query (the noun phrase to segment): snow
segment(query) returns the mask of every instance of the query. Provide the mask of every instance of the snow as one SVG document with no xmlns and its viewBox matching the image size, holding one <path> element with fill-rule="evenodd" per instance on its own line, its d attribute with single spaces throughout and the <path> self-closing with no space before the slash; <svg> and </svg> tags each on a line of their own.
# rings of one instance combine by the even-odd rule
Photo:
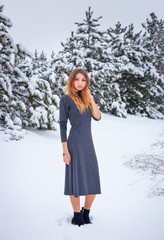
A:
<svg viewBox="0 0 164 240">
<path fill-rule="evenodd" d="M 163 226 L 164 218 L 164 200 L 162 196 L 156 197 L 147 197 L 151 184 L 150 179 L 146 178 L 141 179 L 141 175 L 133 169 L 126 167 L 123 163 L 136 154 L 144 154 L 161 153 L 162 148 L 152 147 L 154 143 L 163 139 L 164 133 L 164 121 L 145 118 L 128 114 L 126 118 L 120 118 L 103 113 L 100 121 L 94 121 L 92 118 L 92 134 L 99 165 L 102 194 L 97 195 L 91 208 L 90 216 L 93 223 L 79 227 L 71 224 L 70 222 L 73 215 L 73 210 L 68 196 L 63 195 L 64 187 L 64 180 L 65 166 L 62 157 L 62 145 L 60 140 L 59 125 L 57 131 L 43 131 L 30 128 L 26 129 L 28 133 L 24 138 L 18 141 L 5 142 L 3 138 L 3 133 L 0 131 L 0 150 L 1 154 L 0 163 L 0 190 L 1 194 L 0 203 L 0 239 L 11 240 L 55 240 L 93 239 L 130 240 L 164 240 L 164 230 Z M 81 196 L 81 208 L 83 205 L 85 196 Z M 68 121 L 68 133 L 71 125 Z"/>
<path fill-rule="evenodd" d="M 33 57 L 33 53 L 30 52 L 25 46 L 20 43 L 18 44 L 17 45 L 17 46 L 23 53 L 32 58 Z"/>
<path fill-rule="evenodd" d="M 28 81 L 28 79 L 25 75 L 18 67 L 14 67 L 14 71 L 20 76 L 19 80 L 16 81 L 20 82 Z"/>
<path fill-rule="evenodd" d="M 8 27 L 12 27 L 13 25 L 10 19 L 1 12 L 0 15 L 1 21 L 5 22 L 5 23 Z M 4 5 L 0 3 L 0 7 L 4 6 Z"/>
</svg>

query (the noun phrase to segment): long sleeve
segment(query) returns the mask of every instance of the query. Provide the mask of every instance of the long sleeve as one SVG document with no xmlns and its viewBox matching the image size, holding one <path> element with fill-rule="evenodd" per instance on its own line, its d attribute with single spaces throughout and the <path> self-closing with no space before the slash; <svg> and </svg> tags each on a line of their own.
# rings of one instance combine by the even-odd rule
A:
<svg viewBox="0 0 164 240">
<path fill-rule="evenodd" d="M 99 121 L 101 119 L 101 115 L 100 118 L 98 119 L 93 116 L 92 117 L 94 120 Z"/>
<path fill-rule="evenodd" d="M 67 142 L 67 127 L 68 115 L 68 111 L 67 104 L 66 106 L 64 95 L 60 100 L 59 110 L 59 114 L 60 130 L 61 142 Z"/>
</svg>

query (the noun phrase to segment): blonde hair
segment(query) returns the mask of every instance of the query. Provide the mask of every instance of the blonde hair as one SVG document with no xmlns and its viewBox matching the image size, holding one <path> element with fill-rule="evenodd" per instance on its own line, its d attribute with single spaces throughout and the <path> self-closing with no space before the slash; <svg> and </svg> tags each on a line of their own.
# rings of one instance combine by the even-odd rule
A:
<svg viewBox="0 0 164 240">
<path fill-rule="evenodd" d="M 76 68 L 70 73 L 69 77 L 65 91 L 65 95 L 68 91 L 68 94 L 72 99 L 75 103 L 81 114 L 82 113 L 89 107 L 91 108 L 91 112 L 92 110 L 92 106 L 90 100 L 90 99 L 87 92 L 88 88 L 88 87 L 90 83 L 89 77 L 87 73 L 84 69 L 80 68 Z M 84 88 L 81 91 L 81 96 L 79 95 L 78 90 L 74 87 L 73 83 L 75 80 L 76 76 L 78 73 L 82 73 L 84 76 L 86 80 L 86 84 Z"/>
</svg>

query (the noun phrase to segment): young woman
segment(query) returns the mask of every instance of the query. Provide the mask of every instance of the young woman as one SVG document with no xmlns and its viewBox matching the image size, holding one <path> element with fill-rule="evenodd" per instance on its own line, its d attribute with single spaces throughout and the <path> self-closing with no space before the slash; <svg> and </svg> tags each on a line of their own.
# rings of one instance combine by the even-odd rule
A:
<svg viewBox="0 0 164 240">
<path fill-rule="evenodd" d="M 72 206 L 74 211 L 74 215 L 71 222 L 73 224 L 80 226 L 86 223 L 91 223 L 89 216 L 90 209 L 96 194 L 101 194 L 100 180 L 99 173 L 99 169 L 91 132 L 91 117 L 97 121 L 101 119 L 101 113 L 94 100 L 88 88 L 90 81 L 88 75 L 86 71 L 80 68 L 75 68 L 71 73 L 69 77 L 65 91 L 65 95 L 62 96 L 60 100 L 60 112 L 59 116 L 60 120 L 60 133 L 63 150 L 63 160 L 66 164 L 65 171 L 65 182 L 64 195 L 69 195 Z M 80 196 L 85 196 L 85 202 L 84 206 L 80 211 Z M 69 118 L 71 126 L 68 139 L 67 138 L 67 122 Z"/>
</svg>

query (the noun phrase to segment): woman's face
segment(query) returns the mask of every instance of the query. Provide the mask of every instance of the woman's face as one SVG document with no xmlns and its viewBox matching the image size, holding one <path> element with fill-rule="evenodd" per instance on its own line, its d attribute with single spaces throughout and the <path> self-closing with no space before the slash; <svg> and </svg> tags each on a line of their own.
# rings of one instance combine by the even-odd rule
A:
<svg viewBox="0 0 164 240">
<path fill-rule="evenodd" d="M 73 84 L 76 90 L 77 89 L 79 92 L 80 90 L 81 92 L 82 88 L 83 90 L 86 85 L 86 80 L 83 74 L 82 73 L 78 73 L 76 76 L 74 81 Z"/>
</svg>

